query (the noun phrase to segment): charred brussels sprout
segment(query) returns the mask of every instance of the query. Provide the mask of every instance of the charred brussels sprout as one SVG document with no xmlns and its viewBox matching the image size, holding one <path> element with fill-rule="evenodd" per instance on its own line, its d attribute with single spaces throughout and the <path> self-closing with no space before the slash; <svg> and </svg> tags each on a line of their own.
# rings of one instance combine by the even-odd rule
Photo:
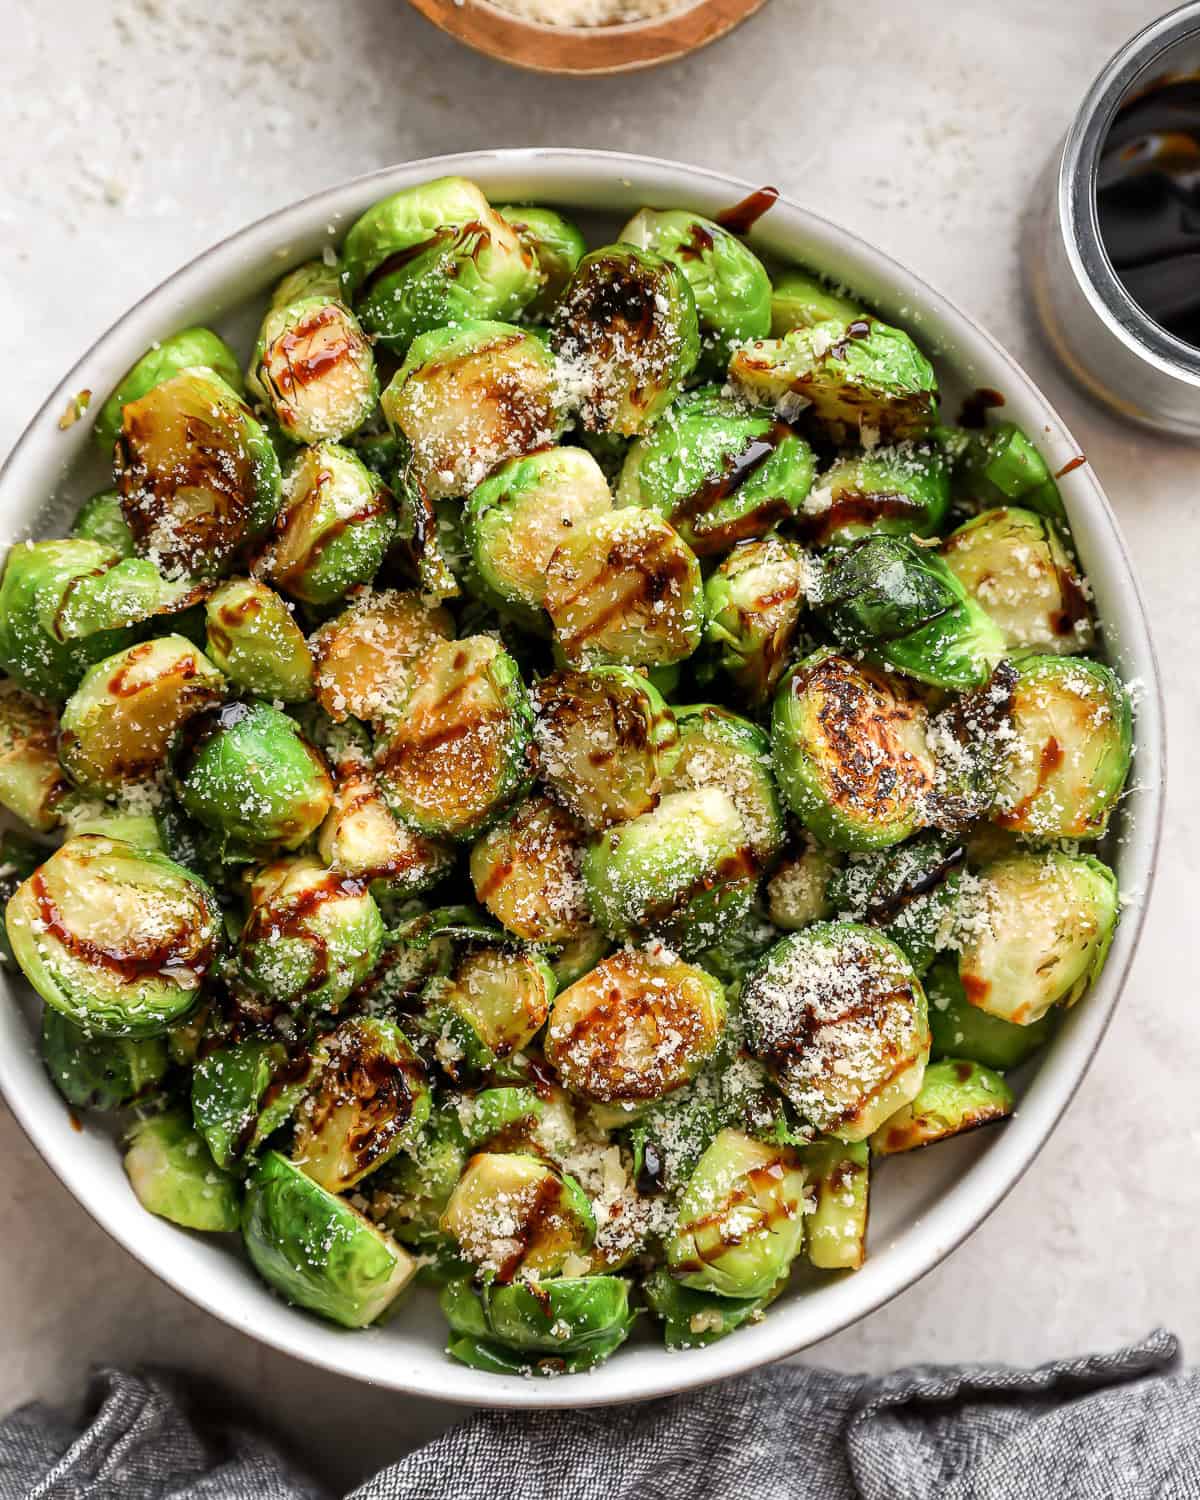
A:
<svg viewBox="0 0 1200 1500">
<path fill-rule="evenodd" d="M 678 394 L 684 380 L 696 366 L 701 351 L 696 306 L 690 283 L 678 266 L 651 252 L 618 245 L 591 252 L 582 259 L 553 316 L 551 342 L 580 388 L 580 414 L 585 429 L 632 437 L 647 430 Z"/>
<path fill-rule="evenodd" d="M 284 436 L 301 443 L 339 442 L 362 426 L 374 409 L 380 395 L 371 346 L 354 314 L 334 296 L 319 291 L 270 307 L 262 324 L 246 384 L 253 395 L 268 404 Z"/>
<path fill-rule="evenodd" d="M 239 1187 L 235 1179 L 215 1165 L 203 1141 L 184 1112 L 172 1111 L 137 1121 L 130 1133 L 124 1160 L 125 1172 L 140 1203 L 150 1212 L 186 1228 L 207 1232 L 234 1232 L 240 1225 Z"/>
<path fill-rule="evenodd" d="M 832 441 L 899 442 L 927 435 L 937 418 L 937 381 L 931 365 L 906 333 L 868 316 L 847 322 L 833 321 L 798 329 L 779 339 L 755 341 L 734 352 L 729 369 L 730 382 L 752 402 L 774 408 L 788 421 L 807 411 Z"/>
<path fill-rule="evenodd" d="M 618 504 L 653 509 L 669 521 L 699 556 L 725 552 L 737 541 L 764 535 L 778 523 L 800 511 L 811 488 L 814 468 L 813 450 L 801 437 L 766 411 L 753 411 L 723 395 L 717 387 L 707 387 L 681 397 L 630 450 L 622 469 L 617 492 Z"/>
<path fill-rule="evenodd" d="M 115 469 L 125 517 L 139 554 L 152 560 L 166 576 L 214 577 L 226 570 L 241 547 L 261 537 L 271 525 L 281 500 L 280 466 L 268 436 L 233 389 L 211 370 L 192 368 L 181 371 L 123 408 L 121 431 L 117 443 Z"/>
<path fill-rule="evenodd" d="M 0 805 L 30 827 L 44 833 L 55 827 L 60 821 L 63 800 L 68 790 L 57 756 L 57 724 L 52 708 L 10 682 L 0 682 Z"/>
<path fill-rule="evenodd" d="M 877 1155 L 892 1155 L 922 1147 L 1004 1119 L 1012 1113 L 1014 1106 L 1013 1092 L 999 1074 L 973 1061 L 947 1058 L 927 1068 L 920 1091 L 914 1100 L 883 1123 L 871 1138 L 871 1149 Z"/>
<path fill-rule="evenodd" d="M 521 792 L 529 778 L 528 753 L 531 741 L 532 711 L 516 664 L 493 637 L 480 636 L 457 641 L 438 641 L 429 647 L 419 667 L 401 717 L 377 749 L 376 768 L 381 789 L 397 817 L 423 833 L 467 839 L 482 830 Z"/>
<path fill-rule="evenodd" d="M 503 1286 L 518 1276 L 552 1277 L 560 1273 L 568 1257 L 589 1250 L 597 1231 L 591 1205 L 576 1181 L 535 1157 L 518 1153 L 479 1153 L 470 1160 L 442 1215 L 441 1229 L 456 1242 L 464 1259 Z"/>
<path fill-rule="evenodd" d="M 93 541 L 115 552 L 122 558 L 133 557 L 135 550 L 133 536 L 125 519 L 119 494 L 114 490 L 106 490 L 92 496 L 81 508 L 76 517 L 71 530 L 71 537 Z"/>
<path fill-rule="evenodd" d="M 798 522 L 805 539 L 817 545 L 846 542 L 868 533 L 929 537 L 941 529 L 950 504 L 950 474 L 943 450 L 930 442 L 911 442 L 839 459 L 819 480 Z"/>
<path fill-rule="evenodd" d="M 874 673 L 823 649 L 801 663 L 783 682 L 775 700 L 772 725 L 772 754 L 778 783 L 791 810 L 821 842 L 839 850 L 869 850 L 901 842 L 925 824 L 925 801 L 934 784 L 934 765 L 926 739 L 926 713 L 898 680 Z"/>
<path fill-rule="evenodd" d="M 576 225 L 554 210 L 535 206 L 496 208 L 496 212 L 515 231 L 522 245 L 534 257 L 539 281 L 539 291 L 523 310 L 526 319 L 540 321 L 550 315 L 586 252 L 586 242 Z"/>
<path fill-rule="evenodd" d="M 548 566 L 544 599 L 558 646 L 569 663 L 595 665 L 611 663 L 658 667 L 692 656 L 700 642 L 704 624 L 703 586 L 698 559 L 674 529 L 653 512 L 625 506 L 576 526 L 553 553 Z"/>
<path fill-rule="evenodd" d="M 563 1277 L 534 1286 L 520 1282 L 486 1286 L 477 1292 L 462 1280 L 446 1286 L 440 1299 L 452 1333 L 446 1352 L 462 1363 L 485 1371 L 550 1376 L 584 1371 L 607 1359 L 625 1340 L 634 1320 L 628 1304 L 629 1284 L 614 1276 Z"/>
<path fill-rule="evenodd" d="M 944 956 L 936 961 L 925 980 L 929 1004 L 933 1057 L 966 1059 L 1002 1072 L 1018 1067 L 1050 1039 L 1054 1018 L 1049 1014 L 1039 1021 L 1023 1025 L 999 1019 L 967 1001 L 956 960 Z"/>
<path fill-rule="evenodd" d="M 455 857 L 451 846 L 426 838 L 398 822 L 390 811 L 367 764 L 350 764 L 338 771 L 332 806 L 319 832 L 318 847 L 322 859 L 334 872 L 372 883 L 373 894 L 385 893 L 392 897 L 414 895 L 431 887 L 451 871 Z"/>
<path fill-rule="evenodd" d="M 397 717 L 412 684 L 416 664 L 437 642 L 453 635 L 453 620 L 443 608 L 427 608 L 416 592 L 366 590 L 356 596 L 345 611 L 321 627 L 311 640 L 316 669 L 316 698 L 325 712 L 338 724 L 350 717 L 378 725 Z"/>
<path fill-rule="evenodd" d="M 42 1059 L 53 1082 L 68 1104 L 81 1109 L 118 1110 L 156 1087 L 168 1072 L 169 1060 L 166 1042 L 162 1037 L 118 1038 L 92 1035 L 49 1004 L 43 1008 L 41 1032 Z"/>
<path fill-rule="evenodd" d="M 834 907 L 829 894 L 830 883 L 840 866 L 839 855 L 811 842 L 797 852 L 785 856 L 767 883 L 767 913 L 773 925 L 784 931 L 798 931 L 814 922 L 824 920 L 833 914 Z"/>
<path fill-rule="evenodd" d="M 805 555 L 798 546 L 775 535 L 737 546 L 708 579 L 705 588 L 705 644 L 715 667 L 730 679 L 740 696 L 753 708 L 768 701 L 786 668 L 804 607 L 809 570 Z"/>
<path fill-rule="evenodd" d="M 487 946 L 471 950 L 460 960 L 449 979 L 433 979 L 426 989 L 427 1023 L 435 1035 L 434 1054 L 448 1075 L 456 1079 L 485 1071 L 527 1046 L 546 1021 L 555 992 L 555 982 L 548 964 L 538 954 Z"/>
<path fill-rule="evenodd" d="M 999 860 L 982 871 L 971 920 L 960 940 L 959 975 L 967 1001 L 992 1017 L 1025 1027 L 1039 1021 L 1054 1004 L 1073 1005 L 1102 971 L 1118 917 L 1118 886 L 1111 869 L 1092 857 L 1051 851 L 1044 854 L 1024 853 Z"/>
<path fill-rule="evenodd" d="M 363 1328 L 382 1317 L 417 1271 L 416 1262 L 395 1241 L 365 1218 L 346 1200 L 328 1192 L 274 1150 L 266 1155 L 248 1185 L 242 1215 L 242 1229 L 248 1256 L 259 1273 L 283 1298 L 348 1328 Z"/>
<path fill-rule="evenodd" d="M 801 1153 L 814 1202 L 807 1233 L 807 1256 L 812 1265 L 822 1270 L 857 1270 L 865 1262 L 869 1183 L 869 1148 L 865 1142 L 847 1143 L 835 1140 L 818 1140 Z"/>
<path fill-rule="evenodd" d="M 760 868 L 766 869 L 781 851 L 785 834 L 782 809 L 770 765 L 770 741 L 759 727 L 719 706 L 709 704 L 677 709 L 676 716 L 680 739 L 670 758 L 663 791 L 670 793 L 712 787 L 725 792 L 737 810 L 743 825 L 746 842 Z"/>
<path fill-rule="evenodd" d="M 1028 658 L 1019 664 L 1009 704 L 1009 730 L 1000 747 L 999 788 L 993 819 L 1003 828 L 1042 840 L 1059 838 L 1096 839 L 1104 832 L 1126 782 L 1132 753 L 1132 715 L 1128 693 L 1111 668 L 1088 659 L 1047 656 Z"/>
<path fill-rule="evenodd" d="M 216 667 L 184 637 L 173 635 L 131 646 L 91 668 L 62 711 L 58 749 L 63 767 L 77 786 L 94 792 L 115 793 L 128 783 L 154 776 L 165 765 L 172 736 L 193 716 L 223 701 L 224 679 Z"/>
<path fill-rule="evenodd" d="M 1016 505 L 1065 524 L 1067 517 L 1057 485 L 1040 453 L 1023 431 L 1012 423 L 999 423 L 985 430 L 969 433 L 962 444 L 956 465 L 956 478 L 959 488 L 970 498 L 985 505 Z"/>
<path fill-rule="evenodd" d="M 768 1295 L 786 1274 L 804 1242 L 805 1171 L 792 1148 L 762 1142 L 731 1128 L 720 1132 L 701 1158 L 680 1201 L 676 1225 L 666 1247 L 668 1271 L 684 1286 L 728 1297 L 756 1298 Z"/>
<path fill-rule="evenodd" d="M 887 1118 L 917 1095 L 929 1056 L 930 1040 L 925 993 L 907 958 L 894 943 L 868 927 L 849 923 L 817 923 L 782 940 L 749 976 L 740 997 L 751 1045 L 802 1117 L 827 1134 L 849 1142 L 863 1141 Z"/>
<path fill-rule="evenodd" d="M 273 700 L 298 703 L 314 696 L 314 662 L 303 633 L 285 601 L 265 584 L 253 579 L 233 579 L 217 588 L 206 601 L 207 655 L 238 688 Z"/>
<path fill-rule="evenodd" d="M 143 1037 L 158 1034 L 193 1007 L 201 985 L 219 955 L 222 939 L 221 915 L 213 895 L 199 879 L 163 855 L 98 835 L 81 835 L 68 840 L 11 896 L 5 916 L 7 931 L 17 963 L 44 1001 L 88 1032 L 107 1037 Z"/>
<path fill-rule="evenodd" d="M 516 230 L 491 208 L 478 186 L 460 177 L 445 177 L 395 194 L 369 208 L 351 227 L 342 246 L 342 287 L 368 332 L 400 354 L 421 334 L 473 319 L 512 319 L 537 296 L 541 277 L 533 251 L 523 244 Z"/>
<path fill-rule="evenodd" d="M 403 365 L 382 395 L 382 407 L 390 426 L 402 433 L 411 448 L 409 475 L 428 499 L 435 500 L 467 494 L 505 461 L 553 444 L 564 426 L 565 414 L 554 357 L 541 338 L 504 323 L 467 321 L 422 335 L 414 342 Z"/>
<path fill-rule="evenodd" d="M 196 1062 L 192 1073 L 191 1104 L 193 1119 L 215 1162 L 224 1169 L 238 1169 L 288 1120 L 303 1096 L 314 1064 L 306 1052 L 289 1054 L 282 1043 L 248 1038 L 209 1050 Z"/>
<path fill-rule="evenodd" d="M 772 285 L 770 335 L 777 339 L 796 329 L 809 328 L 832 321 L 848 324 L 868 316 L 867 310 L 841 292 L 829 288 L 822 280 L 798 270 L 788 270 L 775 277 Z"/>
<path fill-rule="evenodd" d="M 140 399 L 156 387 L 186 369 L 207 368 L 216 374 L 234 393 L 241 395 L 242 375 L 236 355 L 218 335 L 203 327 L 193 327 L 179 332 L 163 340 L 146 352 L 124 376 L 102 406 L 94 424 L 94 437 L 107 458 L 111 457 L 121 426 L 124 405 Z"/>
<path fill-rule="evenodd" d="M 531 797 L 478 841 L 470 852 L 470 873 L 477 899 L 507 930 L 533 943 L 561 943 L 579 935 L 588 926 L 589 916 L 581 870 L 586 835 L 577 821 L 546 797 Z"/>
<path fill-rule="evenodd" d="M 893 940 L 905 953 L 918 974 L 923 974 L 953 935 L 953 925 L 967 849 L 953 836 L 929 831 L 900 846 L 878 852 L 852 856 L 829 880 L 828 901 L 841 917 L 876 928 Z"/>
</svg>

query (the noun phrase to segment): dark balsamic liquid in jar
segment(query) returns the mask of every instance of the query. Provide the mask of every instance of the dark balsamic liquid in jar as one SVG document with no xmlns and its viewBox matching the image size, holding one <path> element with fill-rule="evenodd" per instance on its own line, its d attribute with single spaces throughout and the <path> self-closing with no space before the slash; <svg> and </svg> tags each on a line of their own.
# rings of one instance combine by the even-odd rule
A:
<svg viewBox="0 0 1200 1500">
<path fill-rule="evenodd" d="M 1097 183 L 1097 212 L 1101 238 L 1117 275 L 1135 302 L 1167 331 L 1200 348 L 1200 75 L 1159 79 L 1126 102 L 1118 112 L 1102 150 Z"/>
</svg>

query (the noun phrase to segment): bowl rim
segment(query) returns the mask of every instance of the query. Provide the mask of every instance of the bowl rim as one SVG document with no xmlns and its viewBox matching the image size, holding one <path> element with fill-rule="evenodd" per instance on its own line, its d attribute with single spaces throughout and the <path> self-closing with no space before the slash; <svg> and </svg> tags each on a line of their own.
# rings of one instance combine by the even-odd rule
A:
<svg viewBox="0 0 1200 1500">
<path fill-rule="evenodd" d="M 18 1006 L 0 1004 L 0 1089 L 28 1139 L 73 1197 L 110 1236 L 168 1286 L 242 1333 L 315 1366 L 410 1394 L 479 1408 L 599 1407 L 668 1395 L 722 1380 L 785 1357 L 849 1327 L 918 1281 L 977 1229 L 1023 1176 L 1073 1099 L 1113 1016 L 1138 945 L 1157 865 L 1165 795 L 1165 724 L 1161 676 L 1141 592 L 1117 520 L 1089 464 L 1065 478 L 1099 550 L 1118 570 L 1129 593 L 1124 652 L 1136 656 L 1145 687 L 1138 718 L 1139 796 L 1146 798 L 1127 838 L 1142 881 L 1138 905 L 1124 918 L 1100 984 L 1062 1028 L 1012 1122 L 931 1207 L 905 1226 L 861 1271 L 823 1286 L 819 1295 L 779 1304 L 764 1322 L 706 1348 L 676 1355 L 638 1348 L 591 1373 L 546 1381 L 482 1374 L 444 1360 L 444 1376 L 432 1380 L 406 1371 L 399 1344 L 376 1342 L 372 1330 L 347 1336 L 276 1300 L 265 1287 L 256 1287 L 257 1315 L 225 1304 L 215 1290 L 188 1282 L 185 1271 L 201 1264 L 185 1232 L 138 1211 L 134 1230 L 128 1204 L 109 1202 L 87 1177 L 83 1152 L 63 1149 L 89 1138 L 69 1132 L 61 1101 L 46 1078 Z M 244 226 L 194 257 L 122 313 L 68 371 L 35 413 L 0 469 L 0 515 L 8 495 L 28 492 L 57 441 L 60 474 L 72 465 L 91 433 L 60 431 L 58 416 L 96 364 L 115 382 L 128 361 L 113 355 L 127 328 L 213 293 L 248 263 L 257 270 L 291 240 L 312 239 L 320 222 L 332 238 L 346 214 L 335 205 L 353 199 L 355 215 L 381 194 L 453 171 L 478 178 L 490 193 L 488 178 L 521 177 L 553 203 L 555 173 L 590 191 L 594 210 L 605 188 L 633 189 L 704 194 L 727 203 L 760 185 L 729 174 L 645 155 L 576 148 L 541 147 L 462 152 L 397 163 L 323 188 Z M 1064 456 L 1081 450 L 1035 382 L 992 336 L 927 282 L 860 237 L 781 194 L 776 206 L 794 223 L 787 238 L 813 238 L 859 264 L 863 274 L 914 298 L 918 319 L 931 310 L 1003 369 L 1007 394 L 1020 393 L 1042 418 L 1042 447 Z M 798 1315 L 820 1301 L 825 1316 Z"/>
</svg>

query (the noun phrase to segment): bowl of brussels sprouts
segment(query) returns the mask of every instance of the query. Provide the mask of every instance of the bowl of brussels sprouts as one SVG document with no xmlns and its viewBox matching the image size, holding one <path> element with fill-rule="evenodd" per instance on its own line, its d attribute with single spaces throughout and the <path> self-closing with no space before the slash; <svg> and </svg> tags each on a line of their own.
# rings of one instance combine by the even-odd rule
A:
<svg viewBox="0 0 1200 1500">
<path fill-rule="evenodd" d="M 246 228 L 174 275 L 106 333 L 49 398 L 0 472 L 9 553 L 0 574 L 0 792 L 6 908 L 0 1087 L 47 1162 L 102 1226 L 173 1287 L 240 1329 L 314 1364 L 400 1390 L 487 1406 L 583 1405 L 658 1396 L 794 1353 L 878 1307 L 950 1253 L 1021 1176 L 1071 1098 L 1117 1004 L 1153 871 L 1161 808 L 1162 726 L 1157 670 L 1136 583 L 1102 489 L 1031 379 L 960 311 L 878 251 L 784 198 L 713 173 L 629 155 L 543 150 L 472 154 L 398 166 L 329 190 Z"/>
</svg>

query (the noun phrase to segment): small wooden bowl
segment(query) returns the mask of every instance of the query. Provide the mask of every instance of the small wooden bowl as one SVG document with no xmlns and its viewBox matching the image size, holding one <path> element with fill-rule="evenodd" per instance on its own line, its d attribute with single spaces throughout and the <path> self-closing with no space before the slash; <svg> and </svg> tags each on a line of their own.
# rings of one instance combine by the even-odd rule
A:
<svg viewBox="0 0 1200 1500">
<path fill-rule="evenodd" d="M 572 75 L 609 74 L 646 68 L 679 58 L 718 39 L 762 7 L 766 0 L 697 0 L 676 13 L 653 19 L 615 25 L 568 27 L 523 20 L 487 0 L 409 0 L 414 7 L 443 31 L 485 55 L 534 71 Z"/>
</svg>

